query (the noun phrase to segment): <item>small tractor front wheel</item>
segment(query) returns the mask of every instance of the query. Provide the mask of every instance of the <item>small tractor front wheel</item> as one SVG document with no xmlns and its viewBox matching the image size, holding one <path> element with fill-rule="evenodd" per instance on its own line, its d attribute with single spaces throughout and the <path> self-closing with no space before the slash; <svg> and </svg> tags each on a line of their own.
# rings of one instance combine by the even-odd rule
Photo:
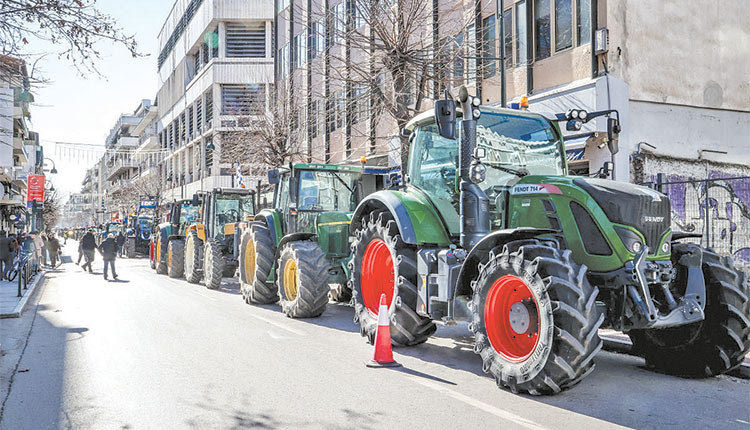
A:
<svg viewBox="0 0 750 430">
<path fill-rule="evenodd" d="M 705 320 L 688 325 L 662 329 L 632 330 L 628 333 L 633 343 L 633 351 L 645 358 L 647 366 L 668 374 L 693 377 L 709 377 L 725 373 L 739 366 L 750 349 L 750 289 L 745 272 L 736 269 L 730 257 L 722 257 L 710 250 L 702 249 L 702 269 L 706 286 Z M 697 245 L 684 243 L 673 245 L 673 264 L 677 273 L 675 283 L 680 284 L 677 289 L 685 291 L 687 280 L 679 263 L 680 257 L 694 249 L 698 252 Z"/>
<path fill-rule="evenodd" d="M 403 242 L 395 222 L 387 212 L 372 212 L 362 223 L 362 228 L 356 233 L 352 248 L 353 259 L 350 263 L 351 273 L 350 281 L 355 309 L 355 322 L 359 322 L 361 335 L 367 338 L 370 343 L 374 343 L 378 320 L 378 313 L 381 294 L 385 294 L 388 304 L 391 338 L 394 343 L 403 346 L 410 346 L 423 343 L 437 330 L 433 320 L 417 314 L 416 263 L 416 251 Z"/>
<path fill-rule="evenodd" d="M 241 292 L 246 303 L 269 304 L 278 302 L 277 288 L 275 284 L 267 282 L 274 264 L 275 248 L 269 229 L 263 222 L 253 222 L 248 230 L 243 234 L 241 242 L 240 265 Z"/>
<path fill-rule="evenodd" d="M 184 273 L 184 250 L 185 244 L 183 240 L 179 239 L 171 239 L 169 243 L 167 251 L 167 273 L 170 278 L 181 278 Z"/>
<path fill-rule="evenodd" d="M 201 265 L 203 257 L 203 243 L 194 229 L 189 231 L 186 243 L 184 264 L 185 268 L 185 276 L 187 281 L 191 283 L 198 283 L 202 279 L 202 275 Z"/>
<path fill-rule="evenodd" d="M 157 239 L 156 250 L 156 264 L 156 274 L 167 274 L 167 267 L 166 258 L 167 244 L 164 244 L 161 236 Z"/>
<path fill-rule="evenodd" d="M 288 316 L 294 318 L 308 318 L 320 316 L 325 310 L 328 302 L 328 274 L 329 266 L 325 254 L 317 243 L 309 241 L 297 241 L 286 243 L 281 251 L 276 277 L 282 311 Z"/>
<path fill-rule="evenodd" d="M 472 311 L 472 321 L 469 327 L 475 337 L 474 351 L 482 357 L 483 371 L 492 375 L 499 387 L 506 387 L 515 392 L 525 392 L 536 395 L 557 393 L 576 384 L 594 369 L 593 358 L 603 345 L 596 332 L 604 320 L 595 303 L 598 290 L 587 282 L 585 266 L 579 266 L 570 259 L 571 252 L 547 246 L 535 240 L 510 242 L 491 251 L 488 260 L 479 266 L 479 276 L 473 285 L 474 293 L 469 307 Z"/>
<path fill-rule="evenodd" d="M 214 239 L 208 239 L 205 246 L 204 260 L 203 264 L 204 270 L 204 278 L 205 286 L 209 289 L 217 289 L 221 286 L 222 275 L 225 268 L 225 263 L 223 254 L 221 250 L 221 246 L 220 242 Z"/>
</svg>

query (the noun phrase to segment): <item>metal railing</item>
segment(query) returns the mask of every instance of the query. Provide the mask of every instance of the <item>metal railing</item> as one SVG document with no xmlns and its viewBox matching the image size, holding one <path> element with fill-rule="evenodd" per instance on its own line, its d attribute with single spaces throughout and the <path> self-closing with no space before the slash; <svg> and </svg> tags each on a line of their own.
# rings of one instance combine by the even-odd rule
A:
<svg viewBox="0 0 750 430">
<path fill-rule="evenodd" d="M 720 254 L 732 256 L 736 266 L 750 268 L 750 177 L 712 177 L 708 179 L 685 179 L 675 176 L 657 175 L 656 181 L 642 184 L 666 194 L 670 199 L 672 214 L 672 229 L 678 231 L 700 233 L 702 237 L 699 242 L 703 246 L 712 248 Z M 699 239 L 692 240 L 698 244 Z"/>
</svg>

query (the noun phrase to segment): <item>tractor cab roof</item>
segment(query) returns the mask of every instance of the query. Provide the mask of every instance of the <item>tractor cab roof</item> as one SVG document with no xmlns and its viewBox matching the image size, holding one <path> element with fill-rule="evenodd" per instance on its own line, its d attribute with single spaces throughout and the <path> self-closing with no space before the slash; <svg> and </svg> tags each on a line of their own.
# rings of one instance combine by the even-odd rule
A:
<svg viewBox="0 0 750 430">
<path fill-rule="evenodd" d="M 530 117 L 540 119 L 548 119 L 545 117 L 537 113 L 513 109 L 503 108 L 488 106 L 480 106 L 480 111 L 487 112 L 501 113 L 507 115 L 512 115 L 520 117 Z M 409 121 L 405 127 L 405 130 L 412 131 L 417 127 L 427 123 L 434 122 L 434 113 L 433 109 L 429 109 L 417 115 Z M 460 107 L 456 106 L 456 114 L 457 118 L 461 118 L 462 114 Z"/>
<path fill-rule="evenodd" d="M 216 194 L 230 195 L 233 194 L 245 196 L 255 194 L 254 190 L 246 188 L 215 188 L 211 191 Z M 208 193 L 203 193 L 204 195 Z"/>
<path fill-rule="evenodd" d="M 358 166 L 345 165 L 341 164 L 333 164 L 311 163 L 296 163 L 292 165 L 294 169 L 305 170 L 319 170 L 330 171 L 349 172 L 353 172 L 358 173 L 362 171 L 362 168 Z M 288 169 L 279 169 L 283 171 L 285 170 L 288 171 Z"/>
</svg>

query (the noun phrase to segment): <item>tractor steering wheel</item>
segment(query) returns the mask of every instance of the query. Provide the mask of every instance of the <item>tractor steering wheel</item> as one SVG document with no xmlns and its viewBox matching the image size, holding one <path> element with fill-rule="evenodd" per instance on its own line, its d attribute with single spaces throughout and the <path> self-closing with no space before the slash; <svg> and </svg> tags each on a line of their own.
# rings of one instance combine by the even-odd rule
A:
<svg viewBox="0 0 750 430">
<path fill-rule="evenodd" d="M 239 220 L 239 215 L 240 217 L 239 211 L 235 209 L 229 209 L 225 211 L 224 214 L 227 218 L 235 220 Z"/>
</svg>

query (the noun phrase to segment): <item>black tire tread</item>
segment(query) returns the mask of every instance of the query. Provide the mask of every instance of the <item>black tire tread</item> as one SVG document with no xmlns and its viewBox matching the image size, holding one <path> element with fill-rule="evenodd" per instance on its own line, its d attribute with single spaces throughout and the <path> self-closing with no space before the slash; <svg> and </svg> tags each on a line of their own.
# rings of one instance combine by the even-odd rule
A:
<svg viewBox="0 0 750 430">
<path fill-rule="evenodd" d="M 295 241 L 286 243 L 280 254 L 276 277 L 276 282 L 279 294 L 282 311 L 291 318 L 307 318 L 318 317 L 325 311 L 328 301 L 328 294 L 330 289 L 328 285 L 328 277 L 329 266 L 325 254 L 317 243 L 310 241 Z M 291 301 L 285 297 L 283 281 L 283 267 L 289 258 L 294 259 L 297 269 L 298 282 L 297 297 Z"/>
<path fill-rule="evenodd" d="M 278 299 L 277 288 L 275 284 L 266 282 L 269 277 L 274 266 L 275 250 L 275 244 L 271 237 L 270 231 L 264 222 L 258 221 L 252 223 L 247 233 L 253 241 L 256 255 L 255 260 L 255 273 L 253 279 L 242 283 L 243 295 L 248 303 L 265 304 L 277 303 Z M 245 250 L 243 247 L 240 259 L 244 266 L 244 254 Z"/>
<path fill-rule="evenodd" d="M 702 269 L 706 283 L 707 297 L 704 321 L 685 326 L 661 330 L 632 330 L 629 334 L 633 344 L 633 351 L 644 357 L 648 366 L 665 373 L 691 377 L 710 377 L 728 372 L 741 365 L 750 348 L 750 291 L 746 272 L 735 268 L 731 258 L 719 255 L 711 249 L 702 249 L 703 257 Z M 678 345 L 670 344 L 669 339 L 675 338 L 674 333 L 683 330 L 697 330 L 689 342 Z M 678 243 L 673 246 L 673 263 L 679 261 L 679 257 L 695 245 L 684 243 Z"/>
<path fill-rule="evenodd" d="M 203 243 L 195 230 L 190 230 L 186 242 L 186 250 L 184 254 L 185 260 L 184 264 L 185 270 L 185 277 L 188 282 L 196 284 L 200 282 L 203 277 L 202 267 L 203 257 Z M 192 252 L 187 252 L 193 247 Z"/>
<path fill-rule="evenodd" d="M 351 246 L 353 257 L 349 264 L 351 271 L 349 284 L 355 309 L 355 322 L 359 322 L 361 335 L 367 338 L 370 343 L 374 342 L 377 326 L 377 316 L 373 317 L 364 305 L 361 295 L 359 279 L 361 270 L 359 264 L 366 248 L 372 239 L 380 238 L 392 249 L 396 250 L 397 257 L 394 266 L 398 275 L 396 286 L 396 298 L 390 310 L 390 327 L 392 343 L 401 346 L 411 346 L 423 343 L 437 330 L 434 322 L 430 319 L 417 314 L 415 310 L 417 306 L 416 281 L 416 250 L 406 245 L 401 238 L 396 224 L 391 215 L 384 211 L 374 211 L 362 219 L 361 228 L 356 231 L 354 240 Z"/>
<path fill-rule="evenodd" d="M 475 290 L 469 309 L 474 309 L 470 329 L 475 335 L 475 352 L 482 357 L 484 371 L 495 377 L 498 387 L 505 387 L 515 393 L 522 392 L 534 395 L 553 394 L 571 387 L 590 374 L 594 367 L 593 359 L 604 345 L 598 335 L 598 330 L 605 318 L 593 304 L 599 290 L 591 286 L 585 275 L 586 268 L 573 262 L 570 250 L 561 250 L 535 240 L 521 240 L 508 243 L 491 251 L 485 264 L 480 265 L 480 273 L 477 281 L 472 284 Z M 486 294 L 485 286 L 498 276 L 498 272 L 502 274 L 513 274 L 520 276 L 540 277 L 552 303 L 554 331 L 551 351 L 541 370 L 529 380 L 520 383 L 507 372 L 503 372 L 504 360 L 494 349 L 487 338 L 484 326 L 483 298 Z"/>
<path fill-rule="evenodd" d="M 171 252 L 171 264 L 169 264 L 169 258 L 167 258 L 168 267 L 167 268 L 167 273 L 170 278 L 181 278 L 184 274 L 184 250 L 185 244 L 183 240 L 179 239 L 173 239 L 169 241 L 167 253 L 168 257 Z"/>
<path fill-rule="evenodd" d="M 205 244 L 204 261 L 204 282 L 207 289 L 217 289 L 221 286 L 222 276 L 225 266 L 224 256 L 221 250 L 221 245 L 219 241 L 215 239 L 208 239 Z"/>
</svg>

